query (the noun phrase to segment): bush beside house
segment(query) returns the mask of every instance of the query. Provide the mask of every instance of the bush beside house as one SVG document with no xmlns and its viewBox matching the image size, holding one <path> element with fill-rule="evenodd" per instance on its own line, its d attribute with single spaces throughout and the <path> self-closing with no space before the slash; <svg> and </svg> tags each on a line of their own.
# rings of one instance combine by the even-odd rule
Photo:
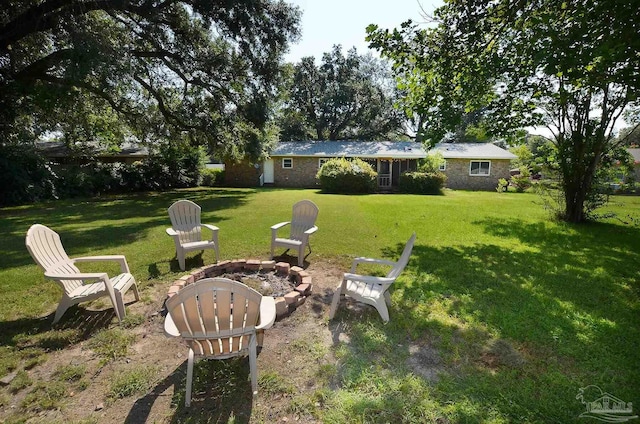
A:
<svg viewBox="0 0 640 424">
<path fill-rule="evenodd" d="M 375 191 L 377 186 L 377 174 L 369 164 L 358 158 L 349 159 L 341 158 L 331 159 L 324 163 L 317 174 L 322 191 L 329 193 L 371 193 Z"/>
</svg>

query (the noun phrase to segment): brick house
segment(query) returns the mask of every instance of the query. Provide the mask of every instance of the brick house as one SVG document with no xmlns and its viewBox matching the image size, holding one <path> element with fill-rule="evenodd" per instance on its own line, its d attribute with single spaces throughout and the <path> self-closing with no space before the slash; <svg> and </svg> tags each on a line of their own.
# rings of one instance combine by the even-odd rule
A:
<svg viewBox="0 0 640 424">
<path fill-rule="evenodd" d="M 491 143 L 438 143 L 430 152 L 440 152 L 446 160 L 441 169 L 447 176 L 447 187 L 452 189 L 473 190 L 483 190 L 490 191 L 495 190 L 500 178 L 510 179 L 510 164 L 512 160 L 517 158 L 514 154 Z"/>
<path fill-rule="evenodd" d="M 380 190 L 387 190 L 397 186 L 400 174 L 404 172 L 416 170 L 420 159 L 426 158 L 427 154 L 421 143 L 400 141 L 367 142 L 351 141 L 310 141 L 306 142 L 281 142 L 271 153 L 270 157 L 263 162 L 249 163 L 245 161 L 225 163 L 225 181 L 227 185 L 239 187 L 253 187 L 264 185 L 284 187 L 316 188 L 320 186 L 316 176 L 320 167 L 327 159 L 340 157 L 363 159 L 372 165 L 373 169 L 378 172 L 378 183 Z M 442 171 L 448 176 L 447 187 L 457 189 L 494 190 L 499 178 L 509 178 L 510 160 L 517 158 L 513 154 L 492 144 L 477 144 L 473 143 L 457 144 L 442 143 L 435 146 L 431 151 L 440 151 L 446 161 Z"/>
<path fill-rule="evenodd" d="M 227 185 L 248 187 L 262 185 L 285 187 L 318 188 L 319 184 L 316 175 L 322 164 L 332 158 L 360 158 L 369 163 L 377 173 L 380 189 L 389 189 L 397 185 L 400 173 L 417 169 L 418 160 L 426 157 L 426 153 L 420 143 L 402 141 L 398 142 L 385 141 L 381 142 L 331 141 L 309 141 L 307 142 L 283 142 L 278 144 L 268 159 L 260 163 L 225 162 L 225 180 Z"/>
</svg>

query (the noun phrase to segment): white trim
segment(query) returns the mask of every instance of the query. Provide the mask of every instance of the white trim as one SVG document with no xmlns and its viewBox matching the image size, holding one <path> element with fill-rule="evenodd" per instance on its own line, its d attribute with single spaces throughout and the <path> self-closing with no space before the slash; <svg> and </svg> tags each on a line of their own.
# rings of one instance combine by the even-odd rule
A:
<svg viewBox="0 0 640 424">
<path fill-rule="evenodd" d="M 447 162 L 448 161 L 444 160 L 443 161 L 439 166 L 438 170 L 441 171 L 446 171 L 446 168 Z"/>
<path fill-rule="evenodd" d="M 331 158 L 324 157 L 322 158 L 318 158 L 318 169 L 320 169 L 324 163 L 326 163 Z"/>
<path fill-rule="evenodd" d="M 285 169 L 292 169 L 293 167 L 293 158 L 289 157 L 283 157 L 282 160 L 282 168 Z M 285 161 L 289 161 L 290 162 L 290 166 L 285 166 Z"/>
<path fill-rule="evenodd" d="M 486 176 L 490 176 L 491 174 L 491 161 L 489 160 L 470 160 L 469 163 L 469 176 L 480 177 Z M 479 173 L 473 174 L 471 171 L 472 163 L 474 163 L 475 162 L 480 163 L 480 164 L 484 163 L 488 163 L 489 167 L 487 173 Z M 481 170 L 482 166 L 480 165 L 478 169 Z"/>
</svg>

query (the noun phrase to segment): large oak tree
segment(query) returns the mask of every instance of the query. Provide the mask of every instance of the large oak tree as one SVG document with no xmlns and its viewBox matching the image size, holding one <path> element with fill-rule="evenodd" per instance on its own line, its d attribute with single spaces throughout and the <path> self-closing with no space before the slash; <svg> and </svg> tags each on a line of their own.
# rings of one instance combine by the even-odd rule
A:
<svg viewBox="0 0 640 424">
<path fill-rule="evenodd" d="M 404 127 L 406 120 L 402 112 L 394 107 L 397 92 L 387 64 L 371 56 L 359 56 L 354 48 L 345 55 L 337 44 L 331 51 L 324 54 L 321 63 L 317 65 L 313 57 L 305 57 L 291 67 L 288 82 L 284 88 L 284 100 L 280 115 L 281 139 L 287 141 L 314 140 L 383 140 L 405 138 Z"/>
<path fill-rule="evenodd" d="M 290 42 L 298 36 L 299 10 L 283 1 L 269 0 L 3 0 L 0 9 L 0 142 L 5 143 L 32 141 L 47 132 L 55 132 L 70 142 L 95 141 L 117 144 L 130 135 L 142 141 L 181 140 L 196 145 L 208 145 L 217 153 L 259 155 L 268 137 L 269 108 L 276 90 L 282 58 Z"/>
<path fill-rule="evenodd" d="M 640 8 L 637 0 L 608 1 L 502 0 L 450 0 L 435 12 L 435 26 L 422 29 L 409 21 L 394 31 L 382 30 L 373 25 L 369 29 L 369 39 L 372 46 L 394 61 L 394 68 L 408 94 L 405 103 L 407 109 L 423 118 L 421 132 L 434 141 L 458 125 L 466 112 L 481 111 L 483 126 L 492 133 L 508 136 L 521 127 L 543 125 L 548 128 L 557 149 L 560 180 L 564 203 L 562 218 L 572 222 L 587 220 L 588 200 L 594 193 L 594 178 L 601 166 L 618 147 L 615 127 L 624 111 L 638 102 L 640 91 Z"/>
</svg>

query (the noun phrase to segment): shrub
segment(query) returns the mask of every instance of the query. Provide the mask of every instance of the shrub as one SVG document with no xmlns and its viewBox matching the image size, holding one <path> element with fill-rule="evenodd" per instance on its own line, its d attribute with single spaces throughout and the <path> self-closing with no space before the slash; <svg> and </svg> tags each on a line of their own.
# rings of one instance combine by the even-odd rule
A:
<svg viewBox="0 0 640 424">
<path fill-rule="evenodd" d="M 0 145 L 0 176 L 2 183 L 0 190 L 0 206 L 14 205 L 54 198 L 55 176 L 46 163 L 45 159 L 32 147 L 26 144 L 19 145 Z"/>
<path fill-rule="evenodd" d="M 527 189 L 531 187 L 532 184 L 530 178 L 530 173 L 527 168 L 521 168 L 520 174 L 513 175 L 510 180 L 512 185 L 514 186 L 517 192 L 523 192 Z"/>
<path fill-rule="evenodd" d="M 376 190 L 377 182 L 377 174 L 369 164 L 358 158 L 351 159 L 341 158 L 336 158 L 326 161 L 318 172 L 316 177 L 320 180 L 321 189 L 325 192 L 330 193 L 370 193 Z"/>
<path fill-rule="evenodd" d="M 439 172 L 440 166 L 444 164 L 445 160 L 441 152 L 440 151 L 430 154 L 425 158 L 420 161 L 418 167 L 418 171 L 424 173 L 435 173 Z"/>
<path fill-rule="evenodd" d="M 498 186 L 497 184 L 496 190 L 498 193 L 502 193 L 507 191 L 509 183 L 505 178 L 500 178 L 498 181 Z"/>
<path fill-rule="evenodd" d="M 202 181 L 201 185 L 203 186 L 212 187 L 219 186 L 223 185 L 224 181 L 224 175 L 225 177 L 224 169 L 213 169 L 207 168 L 202 171 Z"/>
<path fill-rule="evenodd" d="M 401 174 L 399 180 L 399 190 L 406 193 L 423 194 L 441 194 L 446 180 L 446 175 L 441 172 L 432 172 L 428 173 L 424 172 L 406 172 Z"/>
</svg>

